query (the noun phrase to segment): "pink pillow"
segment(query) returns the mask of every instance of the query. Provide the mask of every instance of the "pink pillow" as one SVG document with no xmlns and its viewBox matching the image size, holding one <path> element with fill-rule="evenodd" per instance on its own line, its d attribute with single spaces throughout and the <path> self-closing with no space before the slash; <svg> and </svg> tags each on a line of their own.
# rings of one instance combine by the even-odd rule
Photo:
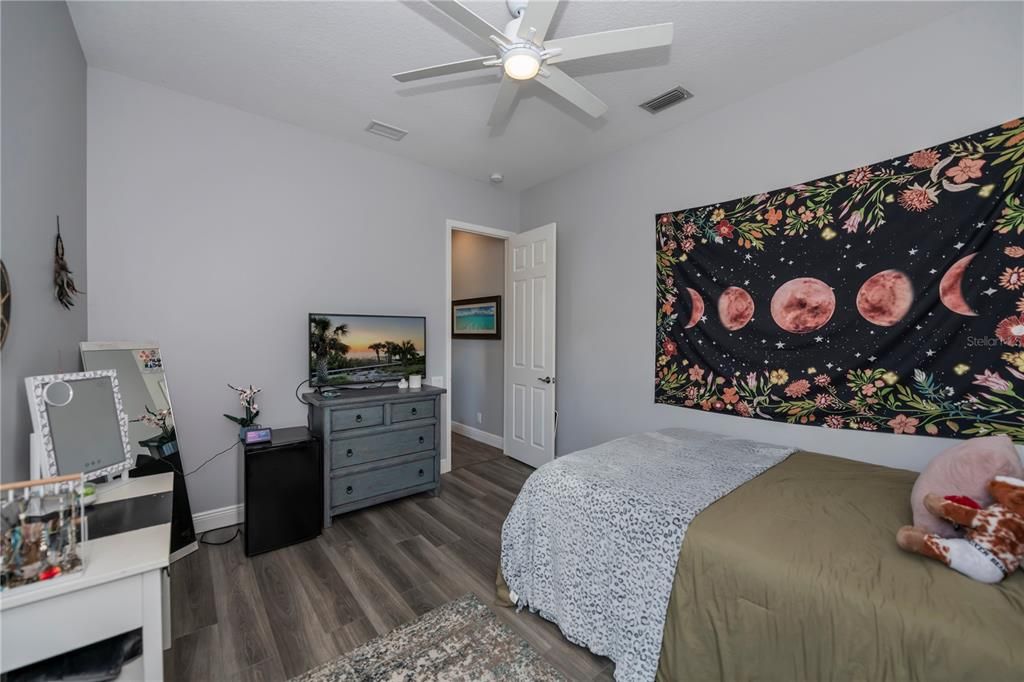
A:
<svg viewBox="0 0 1024 682">
<path fill-rule="evenodd" d="M 916 480 L 911 497 L 914 525 L 942 537 L 956 537 L 956 532 L 950 523 L 930 513 L 925 507 L 923 501 L 926 494 L 933 493 L 943 496 L 952 495 L 965 495 L 975 499 L 983 508 L 993 503 L 986 486 L 997 474 L 1019 478 L 1024 477 L 1024 467 L 1011 439 L 1003 434 L 972 439 L 943 451 L 928 464 Z"/>
</svg>

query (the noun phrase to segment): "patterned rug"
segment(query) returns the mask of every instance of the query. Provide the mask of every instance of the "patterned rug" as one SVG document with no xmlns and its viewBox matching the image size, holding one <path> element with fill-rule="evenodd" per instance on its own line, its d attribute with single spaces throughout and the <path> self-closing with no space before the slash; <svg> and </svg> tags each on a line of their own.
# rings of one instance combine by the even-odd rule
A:
<svg viewBox="0 0 1024 682">
<path fill-rule="evenodd" d="M 349 653 L 295 678 L 292 682 L 400 682 L 425 680 L 468 681 L 503 680 L 529 682 L 563 682 L 565 678 L 552 667 L 525 641 L 519 637 L 484 604 L 470 594 L 435 609 L 415 620 L 373 640 Z"/>
</svg>

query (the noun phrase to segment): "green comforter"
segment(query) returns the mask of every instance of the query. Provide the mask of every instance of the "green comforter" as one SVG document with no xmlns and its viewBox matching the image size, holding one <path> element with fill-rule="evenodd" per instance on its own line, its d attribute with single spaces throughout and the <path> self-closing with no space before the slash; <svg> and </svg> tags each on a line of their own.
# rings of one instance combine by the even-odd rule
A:
<svg viewBox="0 0 1024 682">
<path fill-rule="evenodd" d="M 758 680 L 986 680 L 1024 680 L 1024 575 L 1019 571 L 996 587 L 974 582 L 933 561 L 901 551 L 895 544 L 895 530 L 911 521 L 909 499 L 915 473 L 809 453 L 798 453 L 709 506 L 690 524 L 679 557 L 664 633 L 658 681 Z"/>
</svg>

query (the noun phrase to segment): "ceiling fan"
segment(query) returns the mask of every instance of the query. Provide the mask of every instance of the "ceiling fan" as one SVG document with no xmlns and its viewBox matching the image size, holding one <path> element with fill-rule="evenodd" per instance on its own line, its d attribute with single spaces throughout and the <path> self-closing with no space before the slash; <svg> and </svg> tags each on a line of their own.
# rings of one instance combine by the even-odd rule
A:
<svg viewBox="0 0 1024 682">
<path fill-rule="evenodd" d="M 488 122 L 491 127 L 504 123 L 510 115 L 519 83 L 534 80 L 565 99 L 594 118 L 600 118 L 607 110 L 606 104 L 555 64 L 596 56 L 670 45 L 673 39 L 673 23 L 666 23 L 607 31 L 562 38 L 545 39 L 559 0 L 505 0 L 512 18 L 503 30 L 498 29 L 456 0 L 429 0 L 433 5 L 477 36 L 496 45 L 497 55 L 473 58 L 394 74 L 396 80 L 404 82 L 501 66 L 504 72 L 499 91 Z"/>
</svg>

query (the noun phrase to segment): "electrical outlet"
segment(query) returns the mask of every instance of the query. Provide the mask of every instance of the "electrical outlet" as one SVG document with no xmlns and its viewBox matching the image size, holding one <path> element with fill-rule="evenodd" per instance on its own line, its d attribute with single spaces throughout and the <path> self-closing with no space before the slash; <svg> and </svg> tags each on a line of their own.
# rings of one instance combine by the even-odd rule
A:
<svg viewBox="0 0 1024 682">
<path fill-rule="evenodd" d="M 444 376 L 432 376 L 430 382 L 430 384 L 435 387 L 444 388 Z"/>
<path fill-rule="evenodd" d="M 478 412 L 476 415 L 476 420 L 478 425 L 482 424 L 482 413 Z"/>
</svg>

